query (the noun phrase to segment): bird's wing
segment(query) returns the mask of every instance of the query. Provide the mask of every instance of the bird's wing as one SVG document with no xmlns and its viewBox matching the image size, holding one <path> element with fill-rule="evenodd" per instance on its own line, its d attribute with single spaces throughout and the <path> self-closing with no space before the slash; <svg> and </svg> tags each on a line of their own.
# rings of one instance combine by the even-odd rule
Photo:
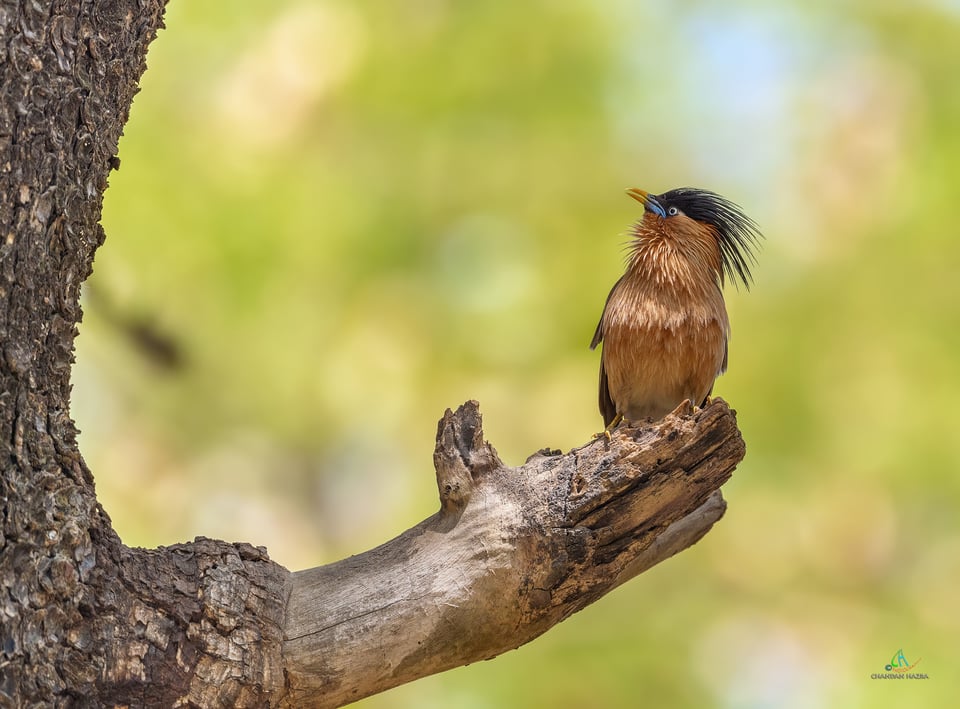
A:
<svg viewBox="0 0 960 709">
<path fill-rule="evenodd" d="M 591 350 L 595 349 L 602 340 L 603 338 L 603 314 L 605 314 L 607 306 L 608 306 L 611 298 L 623 279 L 622 275 L 611 289 L 608 295 L 599 321 L 590 345 Z"/>
<path fill-rule="evenodd" d="M 604 362 L 603 353 L 601 353 L 599 373 L 599 408 L 603 418 L 605 427 L 609 425 L 617 415 L 616 407 L 610 395 L 607 377 Z M 603 340 L 603 315 L 613 295 L 623 280 L 623 275 L 611 289 L 607 297 L 601 317 L 590 345 L 592 351 Z"/>
<path fill-rule="evenodd" d="M 593 337 L 589 348 L 593 351 L 602 340 L 603 336 L 602 329 L 602 325 L 603 321 L 602 316 L 596 328 L 595 333 Z"/>
<path fill-rule="evenodd" d="M 601 355 L 599 374 L 599 408 L 603 418 L 605 427 L 609 425 L 615 418 L 617 414 L 615 405 L 610 396 L 607 377 L 602 354 Z"/>
</svg>

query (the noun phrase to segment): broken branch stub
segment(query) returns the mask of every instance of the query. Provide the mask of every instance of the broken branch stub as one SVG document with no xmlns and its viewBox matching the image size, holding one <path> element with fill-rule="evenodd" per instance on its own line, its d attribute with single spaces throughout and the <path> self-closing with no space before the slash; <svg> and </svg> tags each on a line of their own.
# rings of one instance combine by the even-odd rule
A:
<svg viewBox="0 0 960 709">
<path fill-rule="evenodd" d="M 505 466 L 484 438 L 478 404 L 472 401 L 445 413 L 439 424 L 434 458 L 441 508 L 437 514 L 376 549 L 331 565 L 294 573 L 285 629 L 289 705 L 336 706 L 421 677 L 499 654 L 522 645 L 623 582 L 699 540 L 726 509 L 719 490 L 745 452 L 732 410 L 718 398 L 703 410 L 681 407 L 659 422 L 618 427 L 609 441 L 602 437 L 569 452 L 541 451 L 516 468 Z"/>
</svg>

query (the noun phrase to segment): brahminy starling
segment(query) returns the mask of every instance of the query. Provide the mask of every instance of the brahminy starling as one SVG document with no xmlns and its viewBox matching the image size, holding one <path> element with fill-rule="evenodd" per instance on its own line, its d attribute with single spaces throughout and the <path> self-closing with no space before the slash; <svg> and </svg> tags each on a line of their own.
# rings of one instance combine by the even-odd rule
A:
<svg viewBox="0 0 960 709">
<path fill-rule="evenodd" d="M 633 187 L 626 192 L 645 206 L 642 218 L 632 227 L 625 273 L 611 289 L 591 344 L 591 350 L 603 341 L 599 377 L 599 404 L 607 435 L 622 420 L 660 419 L 687 399 L 695 406 L 705 405 L 716 379 L 727 367 L 730 326 L 722 291 L 725 278 L 749 287 L 755 250 L 762 236 L 758 227 L 736 204 L 711 191 L 685 187 L 654 195 Z"/>
</svg>

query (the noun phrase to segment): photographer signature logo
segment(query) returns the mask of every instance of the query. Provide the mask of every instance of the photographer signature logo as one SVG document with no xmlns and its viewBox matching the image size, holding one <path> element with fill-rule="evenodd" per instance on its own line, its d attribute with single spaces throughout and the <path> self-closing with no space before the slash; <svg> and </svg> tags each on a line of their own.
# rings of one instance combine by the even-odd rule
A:
<svg viewBox="0 0 960 709">
<path fill-rule="evenodd" d="M 871 679 L 930 679 L 926 673 L 921 673 L 913 672 L 914 668 L 919 664 L 922 658 L 918 658 L 915 662 L 911 663 L 907 660 L 901 647 L 893 656 L 889 663 L 885 665 L 883 673 L 875 673 L 871 675 Z"/>
</svg>

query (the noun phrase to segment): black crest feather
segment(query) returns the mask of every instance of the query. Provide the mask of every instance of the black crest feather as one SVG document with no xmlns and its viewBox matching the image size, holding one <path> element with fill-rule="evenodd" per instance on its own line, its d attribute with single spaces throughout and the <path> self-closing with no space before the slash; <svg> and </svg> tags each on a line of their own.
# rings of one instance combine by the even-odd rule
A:
<svg viewBox="0 0 960 709">
<path fill-rule="evenodd" d="M 752 281 L 751 266 L 756 263 L 754 252 L 763 236 L 757 224 L 743 212 L 738 205 L 711 191 L 688 187 L 681 187 L 656 196 L 656 200 L 666 209 L 675 206 L 690 218 L 714 226 L 718 234 L 723 272 L 735 285 L 739 280 L 748 290 Z"/>
</svg>

